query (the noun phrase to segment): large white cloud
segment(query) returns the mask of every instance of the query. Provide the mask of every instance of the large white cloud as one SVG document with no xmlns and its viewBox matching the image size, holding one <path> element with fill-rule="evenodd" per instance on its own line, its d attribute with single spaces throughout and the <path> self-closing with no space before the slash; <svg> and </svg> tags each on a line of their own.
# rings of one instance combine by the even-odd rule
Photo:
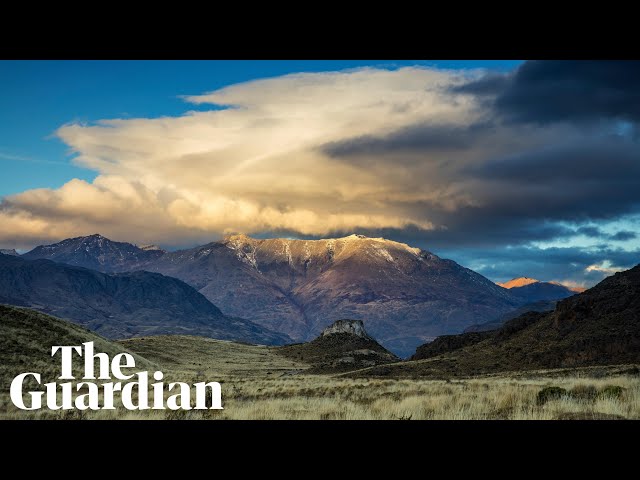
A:
<svg viewBox="0 0 640 480">
<path fill-rule="evenodd" d="M 291 231 L 314 236 L 362 228 L 401 228 L 412 224 L 422 229 L 442 228 L 432 223 L 427 213 L 401 204 L 419 201 L 440 202 L 455 207 L 456 203 L 470 201 L 464 194 L 443 190 L 438 184 L 416 178 L 430 169 L 428 159 L 412 166 L 390 164 L 368 168 L 334 159 L 322 152 L 321 145 L 367 135 L 381 136 L 415 124 L 436 124 L 467 125 L 479 115 L 472 97 L 448 93 L 451 86 L 465 80 L 460 73 L 421 68 L 404 68 L 397 70 L 363 69 L 350 71 L 292 75 L 237 84 L 209 93 L 184 98 L 195 104 L 215 104 L 211 111 L 192 111 L 178 117 L 102 120 L 93 125 L 73 124 L 62 126 L 56 133 L 77 155 L 73 161 L 100 172 L 93 184 L 74 179 L 58 189 L 37 189 L 6 197 L 0 209 L 0 243 L 24 245 L 97 231 L 116 238 L 178 245 L 231 232 Z"/>
<path fill-rule="evenodd" d="M 171 117 L 102 120 L 89 125 L 75 123 L 61 126 L 56 134 L 76 153 L 74 161 L 99 173 L 91 184 L 74 178 L 61 188 L 31 190 L 4 198 L 0 204 L 0 247 L 18 248 L 98 232 L 117 240 L 177 246 L 206 242 L 232 232 L 326 236 L 362 231 L 392 235 L 396 239 L 431 248 L 481 247 L 491 248 L 554 241 L 570 245 L 583 230 L 577 227 L 614 221 L 636 212 L 640 201 L 639 145 L 636 138 L 619 130 L 617 122 L 512 122 L 493 106 L 492 99 L 457 88 L 484 73 L 417 68 L 389 70 L 368 68 L 348 71 L 296 74 L 233 85 L 210 93 L 185 97 L 185 101 L 212 109 Z M 580 269 L 583 275 L 605 275 L 613 267 L 599 263 L 606 259 L 622 265 L 617 258 L 592 258 Z M 590 236 L 583 249 L 611 239 L 605 234 Z M 627 234 L 624 250 L 637 249 L 637 236 Z"/>
</svg>

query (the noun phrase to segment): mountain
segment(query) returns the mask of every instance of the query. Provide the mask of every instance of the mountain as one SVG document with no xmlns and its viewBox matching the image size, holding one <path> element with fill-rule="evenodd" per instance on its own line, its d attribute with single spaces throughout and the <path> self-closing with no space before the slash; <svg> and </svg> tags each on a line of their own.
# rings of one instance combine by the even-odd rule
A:
<svg viewBox="0 0 640 480">
<path fill-rule="evenodd" d="M 162 256 L 165 252 L 155 246 L 138 247 L 129 243 L 112 241 L 98 234 L 67 239 L 55 244 L 37 247 L 29 252 L 25 253 L 22 257 L 29 260 L 42 259 L 47 259 L 61 263 L 83 267 L 108 273 L 134 270 L 146 263 Z"/>
<path fill-rule="evenodd" d="M 255 239 L 242 235 L 233 235 L 197 248 L 168 253 L 142 266 L 145 270 L 158 272 L 178 278 L 194 286 L 226 314 L 247 318 L 271 329 L 284 332 L 298 342 L 313 339 L 328 325 L 339 318 L 363 319 L 368 331 L 386 347 L 400 355 L 408 355 L 431 336 L 460 332 L 469 325 L 488 321 L 517 307 L 523 302 L 479 274 L 429 252 L 390 240 L 353 235 L 344 238 L 317 240 Z"/>
<path fill-rule="evenodd" d="M 398 357 L 387 350 L 366 333 L 363 322 L 359 320 L 338 320 L 328 327 L 324 329 L 319 337 L 308 343 L 296 344 L 277 347 L 276 352 L 290 359 L 311 364 L 312 368 L 304 373 L 329 373 L 349 371 L 372 366 L 401 361 Z"/>
<path fill-rule="evenodd" d="M 140 271 L 126 274 L 108 274 L 46 260 L 26 260 L 21 257 L 0 255 L 0 303 L 29 307 L 53 315 L 71 320 L 109 338 L 127 338 L 132 336 L 166 334 L 187 334 L 267 344 L 283 344 L 291 340 L 285 335 L 276 333 L 243 319 L 227 317 L 215 306 L 193 288 L 180 280 L 154 273 Z"/>
<path fill-rule="evenodd" d="M 412 354 L 417 346 L 438 335 L 461 332 L 470 325 L 487 322 L 530 301 L 514 295 L 480 275 L 449 260 L 442 259 L 432 253 L 391 240 L 354 235 L 341 238 L 317 240 L 256 239 L 243 235 L 233 235 L 216 242 L 190 249 L 173 252 L 143 249 L 127 243 L 114 242 L 94 234 L 31 250 L 24 258 L 44 258 L 107 272 L 146 270 L 178 278 L 196 288 L 227 315 L 249 319 L 272 330 L 283 332 L 298 342 L 311 340 L 337 318 L 363 319 L 368 330 L 386 347 L 403 357 Z"/>
<path fill-rule="evenodd" d="M 506 282 L 497 284 L 509 290 L 512 295 L 519 299 L 522 303 L 526 304 L 544 301 L 559 300 L 573 295 L 577 292 L 567 287 L 556 282 L 542 282 L 533 278 L 523 277 L 519 277 Z"/>
<path fill-rule="evenodd" d="M 543 300 L 524 305 L 512 311 L 502 315 L 491 321 L 477 325 L 473 325 L 465 329 L 463 333 L 472 332 L 480 332 L 498 329 L 508 321 L 518 317 L 528 312 L 545 312 L 554 310 L 557 303 L 557 301 L 552 301 Z"/>
<path fill-rule="evenodd" d="M 52 357 L 50 348 L 54 345 L 80 345 L 85 342 L 94 342 L 95 353 L 106 352 L 112 359 L 115 354 L 131 351 L 82 327 L 30 309 L 0 305 L 0 391 L 8 393 L 11 380 L 18 374 L 26 372 L 37 372 L 42 374 L 44 383 L 55 380 L 60 375 L 60 356 Z M 133 353 L 136 364 L 136 371 L 147 370 L 152 371 L 159 369 L 157 365 Z M 73 365 L 74 372 L 80 378 L 84 369 L 84 363 L 75 361 Z"/>
<path fill-rule="evenodd" d="M 18 252 L 14 249 L 0 249 L 0 254 L 15 256 L 19 256 Z"/>
<path fill-rule="evenodd" d="M 521 287 L 535 283 L 539 283 L 539 280 L 527 277 L 519 277 L 506 282 L 498 282 L 496 284 L 508 289 Z"/>
<path fill-rule="evenodd" d="M 431 343 L 418 348 L 411 362 L 406 362 L 401 370 L 393 366 L 375 367 L 362 372 L 362 376 L 386 376 L 391 375 L 415 377 L 429 376 L 436 377 L 465 376 L 510 371 L 607 365 L 640 364 L 640 264 L 632 269 L 609 277 L 585 292 L 560 301 L 553 312 L 530 312 L 508 322 L 498 330 L 486 332 L 473 332 L 455 336 L 441 337 Z"/>
</svg>

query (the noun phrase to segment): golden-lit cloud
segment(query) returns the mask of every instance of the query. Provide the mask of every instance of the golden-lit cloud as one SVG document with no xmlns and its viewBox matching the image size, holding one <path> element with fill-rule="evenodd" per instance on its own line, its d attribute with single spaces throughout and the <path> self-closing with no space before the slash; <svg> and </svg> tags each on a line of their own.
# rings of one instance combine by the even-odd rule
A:
<svg viewBox="0 0 640 480">
<path fill-rule="evenodd" d="M 589 273 L 590 272 L 600 272 L 605 274 L 610 275 L 626 270 L 632 267 L 622 267 L 613 265 L 608 259 L 598 264 L 594 264 L 590 265 L 585 268 L 585 272 Z"/>
<path fill-rule="evenodd" d="M 412 164 L 368 165 L 338 160 L 323 151 L 323 146 L 365 136 L 381 136 L 418 124 L 468 125 L 479 116 L 473 98 L 449 93 L 450 87 L 465 80 L 460 73 L 422 68 L 404 68 L 397 70 L 362 69 L 342 72 L 296 74 L 233 85 L 207 94 L 184 97 L 189 103 L 218 105 L 207 111 L 191 111 L 177 117 L 102 120 L 90 125 L 75 123 L 62 126 L 56 133 L 77 155 L 73 161 L 100 173 L 92 183 L 74 179 L 58 189 L 37 189 L 5 197 L 0 210 L 0 242 L 24 244 L 98 232 L 120 239 L 178 245 L 231 232 L 290 231 L 305 235 L 325 235 L 348 230 L 415 227 L 426 230 L 444 227 L 433 223 L 427 212 L 410 207 L 417 202 L 432 202 L 449 209 L 473 201 L 463 192 L 423 180 L 436 171 L 427 158 Z"/>
</svg>

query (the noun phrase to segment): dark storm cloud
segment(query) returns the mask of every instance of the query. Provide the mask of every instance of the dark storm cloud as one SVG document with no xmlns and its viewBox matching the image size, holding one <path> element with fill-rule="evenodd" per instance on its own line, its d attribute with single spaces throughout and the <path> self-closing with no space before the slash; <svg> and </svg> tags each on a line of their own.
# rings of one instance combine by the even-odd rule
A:
<svg viewBox="0 0 640 480">
<path fill-rule="evenodd" d="M 578 235 L 584 235 L 584 236 L 596 238 L 605 236 L 605 235 L 598 227 L 588 226 L 584 226 L 586 227 L 581 227 L 577 229 L 576 229 L 574 233 Z"/>
<path fill-rule="evenodd" d="M 362 155 L 373 156 L 387 156 L 391 153 L 404 153 L 409 152 L 428 153 L 434 151 L 458 151 L 470 148 L 480 139 L 493 131 L 493 123 L 476 123 L 468 126 L 452 125 L 415 125 L 395 131 L 385 136 L 362 136 L 336 142 L 331 142 L 320 147 L 322 151 L 332 157 L 346 157 Z"/>
<path fill-rule="evenodd" d="M 469 168 L 468 173 L 471 177 L 484 180 L 477 188 L 477 193 L 494 213 L 520 215 L 528 218 L 573 221 L 591 219 L 607 219 L 619 215 L 633 212 L 640 204 L 640 145 L 632 141 L 606 137 L 595 141 L 585 139 L 582 143 L 528 152 Z M 583 230 L 583 234 L 597 236 L 597 231 Z"/>
<path fill-rule="evenodd" d="M 495 281 L 503 281 L 522 276 L 529 276 L 543 281 L 572 279 L 580 283 L 584 282 L 589 287 L 611 274 L 596 270 L 587 271 L 588 267 L 594 265 L 600 265 L 605 262 L 618 267 L 630 268 L 640 263 L 640 250 L 630 251 L 605 247 L 592 249 L 577 248 L 552 248 L 544 249 L 528 247 L 516 247 L 504 249 L 434 249 L 434 253 L 446 258 L 450 258 L 477 271 Z"/>
<path fill-rule="evenodd" d="M 493 105 L 496 111 L 508 120 L 519 122 L 545 123 L 605 119 L 616 119 L 638 122 L 640 118 L 640 61 L 579 61 L 528 61 L 523 64 L 513 73 L 501 76 L 493 74 L 454 88 L 454 92 L 495 97 Z"/>
<path fill-rule="evenodd" d="M 569 180 L 578 183 L 591 180 L 630 182 L 636 185 L 640 179 L 636 177 L 640 172 L 640 143 L 617 136 L 604 136 L 596 139 L 584 138 L 577 143 L 546 147 L 510 156 L 483 164 L 473 168 L 472 171 L 482 177 L 498 179 L 518 183 L 565 181 Z"/>
<path fill-rule="evenodd" d="M 620 231 L 608 237 L 612 240 L 617 241 L 623 241 L 632 240 L 637 238 L 637 234 L 635 232 L 629 231 Z"/>
<path fill-rule="evenodd" d="M 636 233 L 631 231 L 619 231 L 614 234 L 608 234 L 602 231 L 600 228 L 592 226 L 583 226 L 575 230 L 574 234 L 587 236 L 593 238 L 598 238 L 615 241 L 624 241 L 631 240 L 637 238 Z"/>
<path fill-rule="evenodd" d="M 634 238 L 626 234 L 612 236 L 602 231 L 598 223 L 636 212 L 640 206 L 640 143 L 617 135 L 601 135 L 595 138 L 580 134 L 560 143 L 556 140 L 548 145 L 539 146 L 493 159 L 480 157 L 456 164 L 461 151 L 450 153 L 451 160 L 446 169 L 434 165 L 428 174 L 418 178 L 436 188 L 443 182 L 459 195 L 466 195 L 474 201 L 460 204 L 453 209 L 434 201 L 419 201 L 390 203 L 390 207 L 409 212 L 413 218 L 422 218 L 438 226 L 435 230 L 423 230 L 415 229 L 366 231 L 361 233 L 372 236 L 384 236 L 412 243 L 423 241 L 432 246 L 443 247 L 454 245 L 467 246 L 515 245 L 582 235 L 607 241 Z M 382 163 L 387 155 L 371 146 L 382 143 L 382 139 L 369 139 L 367 143 L 361 143 L 357 149 L 353 143 L 345 151 L 362 153 L 369 150 Z M 411 136 L 391 135 L 387 145 L 396 144 L 388 152 L 398 151 L 400 138 L 407 139 Z M 471 145 L 471 141 L 466 139 L 460 144 Z M 421 143 L 413 140 L 408 144 L 415 146 Z"/>
</svg>

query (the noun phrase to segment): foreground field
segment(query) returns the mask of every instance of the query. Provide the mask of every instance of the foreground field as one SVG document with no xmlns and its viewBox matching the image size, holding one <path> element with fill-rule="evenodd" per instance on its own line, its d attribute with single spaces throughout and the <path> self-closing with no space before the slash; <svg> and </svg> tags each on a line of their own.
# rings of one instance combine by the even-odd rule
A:
<svg viewBox="0 0 640 480">
<path fill-rule="evenodd" d="M 121 408 L 115 411 L 21 412 L 11 405 L 7 395 L 0 397 L 0 418 L 167 419 L 485 419 L 640 419 L 640 377 L 636 365 L 541 371 L 462 379 L 438 380 L 414 379 L 348 378 L 343 375 L 308 375 L 303 372 L 310 366 L 279 355 L 276 349 L 194 337 L 152 337 L 121 342 L 122 346 L 160 366 L 169 381 L 221 381 L 224 411 L 157 411 L 131 412 Z"/>
<path fill-rule="evenodd" d="M 225 378 L 222 388 L 224 411 L 157 411 L 131 412 L 126 410 L 86 412 L 19 412 L 9 406 L 7 397 L 2 397 L 0 405 L 0 418 L 137 419 L 388 419 L 421 420 L 437 419 L 454 420 L 477 419 L 640 419 L 640 379 L 623 376 L 597 379 L 564 377 L 551 379 L 547 378 L 513 379 L 503 377 L 454 381 L 354 379 L 319 376 L 306 376 L 269 379 Z M 539 402 L 539 392 L 550 386 L 564 388 L 567 392 L 543 402 Z"/>
</svg>

